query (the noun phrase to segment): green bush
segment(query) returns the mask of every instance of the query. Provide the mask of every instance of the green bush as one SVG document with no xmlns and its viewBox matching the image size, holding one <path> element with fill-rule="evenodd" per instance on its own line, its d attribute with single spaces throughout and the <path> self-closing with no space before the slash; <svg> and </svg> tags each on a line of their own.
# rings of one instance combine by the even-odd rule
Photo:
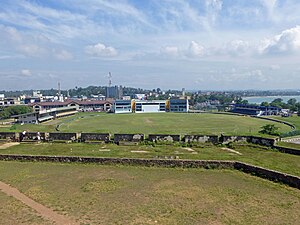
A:
<svg viewBox="0 0 300 225">
<path fill-rule="evenodd" d="M 279 128 L 277 127 L 273 124 L 265 124 L 267 125 L 262 126 L 260 131 L 259 132 L 259 133 L 273 135 L 279 135 L 278 130 Z"/>
<path fill-rule="evenodd" d="M 16 130 L 16 125 L 12 125 L 10 128 L 10 130 Z"/>
</svg>

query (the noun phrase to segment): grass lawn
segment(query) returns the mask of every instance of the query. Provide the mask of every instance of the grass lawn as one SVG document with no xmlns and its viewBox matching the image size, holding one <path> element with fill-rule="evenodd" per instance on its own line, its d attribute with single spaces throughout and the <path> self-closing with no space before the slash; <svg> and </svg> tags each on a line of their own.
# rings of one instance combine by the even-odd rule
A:
<svg viewBox="0 0 300 225">
<path fill-rule="evenodd" d="M 275 143 L 279 146 L 285 147 L 289 148 L 298 149 L 300 150 L 300 144 L 299 144 L 288 142 L 280 141 L 282 142 L 279 142 Z"/>
<path fill-rule="evenodd" d="M 0 224 L 27 224 L 29 225 L 52 224 L 51 222 L 44 219 L 37 213 L 32 209 L 28 207 L 24 204 L 12 197 L 8 196 L 0 191 L 0 213 L 1 217 Z M 1 179 L 2 181 L 2 177 L 1 175 Z"/>
<path fill-rule="evenodd" d="M 295 155 L 286 154 L 260 146 L 248 144 L 242 145 L 236 144 L 230 147 L 242 154 L 241 155 L 224 150 L 220 147 L 209 144 L 198 146 L 199 147 L 186 148 L 174 145 L 156 145 L 155 147 L 147 145 L 129 146 L 120 146 L 112 144 L 95 144 L 73 143 L 68 144 L 62 143 L 52 143 L 30 144 L 22 144 L 5 149 L 0 150 L 0 154 L 19 154 L 42 155 L 71 156 L 109 157 L 145 158 L 153 158 L 157 157 L 164 158 L 176 157 L 177 156 L 181 159 L 223 160 L 235 160 L 244 162 L 287 173 L 294 175 L 300 176 L 300 157 Z"/>
<path fill-rule="evenodd" d="M 82 224 L 223 224 L 293 224 L 300 219 L 299 209 L 300 205 L 300 191 L 286 186 L 261 179 L 238 171 L 228 170 L 178 169 L 113 166 L 101 166 L 93 164 L 68 164 L 32 162 L 0 162 L 0 176 L 2 181 L 10 184 L 31 198 L 44 205 L 51 208 L 61 214 L 65 214 Z M 15 213 L 27 215 L 27 211 L 19 211 L 13 208 L 10 214 L 1 214 L 1 221 L 10 221 L 11 216 Z M 14 217 L 15 224 L 24 222 L 22 217 Z M 1 206 L 8 201 L 0 196 Z"/>
<path fill-rule="evenodd" d="M 290 117 L 288 117 L 274 116 L 270 117 L 278 120 L 281 120 L 287 122 L 288 122 L 296 126 L 296 129 L 300 129 L 300 116 L 294 115 Z"/>
<path fill-rule="evenodd" d="M 275 124 L 280 128 L 280 132 L 286 132 L 290 131 L 290 127 L 286 125 L 258 119 L 246 116 L 239 116 L 219 114 L 166 113 L 140 114 L 122 114 L 90 113 L 80 113 L 76 115 L 47 122 L 37 125 L 19 125 L 9 128 L 0 128 L 0 131 L 21 131 L 25 130 L 37 132 L 55 132 L 56 125 L 60 125 L 59 130 L 62 132 L 108 132 L 112 134 L 117 133 L 142 133 L 147 134 L 151 133 L 190 134 L 220 134 L 222 133 L 230 135 L 257 135 L 262 126 L 266 124 Z"/>
</svg>

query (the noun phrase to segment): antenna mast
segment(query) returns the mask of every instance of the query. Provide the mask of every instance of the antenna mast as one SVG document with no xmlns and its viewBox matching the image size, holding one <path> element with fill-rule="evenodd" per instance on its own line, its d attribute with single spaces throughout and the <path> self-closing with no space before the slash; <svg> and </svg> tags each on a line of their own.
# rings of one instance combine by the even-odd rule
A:
<svg viewBox="0 0 300 225">
<path fill-rule="evenodd" d="M 112 84 L 112 76 L 110 71 L 108 76 L 109 80 L 109 84 L 108 82 L 110 88 Z"/>
<path fill-rule="evenodd" d="M 58 96 L 62 95 L 61 94 L 61 91 L 60 82 L 58 82 Z"/>
</svg>

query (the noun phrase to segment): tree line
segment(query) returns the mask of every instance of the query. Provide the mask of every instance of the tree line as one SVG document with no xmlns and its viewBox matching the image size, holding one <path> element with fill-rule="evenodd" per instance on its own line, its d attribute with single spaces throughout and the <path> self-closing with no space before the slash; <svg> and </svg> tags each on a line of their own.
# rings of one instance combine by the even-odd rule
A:
<svg viewBox="0 0 300 225">
<path fill-rule="evenodd" d="M 292 112 L 300 112 L 300 102 L 296 102 L 298 101 L 294 98 L 289 99 L 286 103 L 284 102 L 282 98 L 277 98 L 270 102 L 263 102 L 259 105 L 264 106 L 270 106 L 277 107 L 283 109 L 288 109 Z M 243 100 L 240 102 L 238 103 L 245 104 L 249 104 L 247 100 Z"/>
<path fill-rule="evenodd" d="M 18 106 L 12 106 L 4 107 L 0 108 L 0 119 L 6 119 L 11 117 L 11 116 L 23 114 L 32 112 L 33 109 L 31 107 L 27 106 L 20 105 Z"/>
</svg>

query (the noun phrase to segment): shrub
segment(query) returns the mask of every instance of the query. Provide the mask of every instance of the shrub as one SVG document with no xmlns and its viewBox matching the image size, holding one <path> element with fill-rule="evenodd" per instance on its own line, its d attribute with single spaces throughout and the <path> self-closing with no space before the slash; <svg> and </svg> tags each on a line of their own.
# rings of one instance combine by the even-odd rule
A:
<svg viewBox="0 0 300 225">
<path fill-rule="evenodd" d="M 259 132 L 259 133 L 273 135 L 279 135 L 278 130 L 279 128 L 277 127 L 273 124 L 265 124 L 267 125 L 262 126 L 260 131 Z"/>
</svg>

